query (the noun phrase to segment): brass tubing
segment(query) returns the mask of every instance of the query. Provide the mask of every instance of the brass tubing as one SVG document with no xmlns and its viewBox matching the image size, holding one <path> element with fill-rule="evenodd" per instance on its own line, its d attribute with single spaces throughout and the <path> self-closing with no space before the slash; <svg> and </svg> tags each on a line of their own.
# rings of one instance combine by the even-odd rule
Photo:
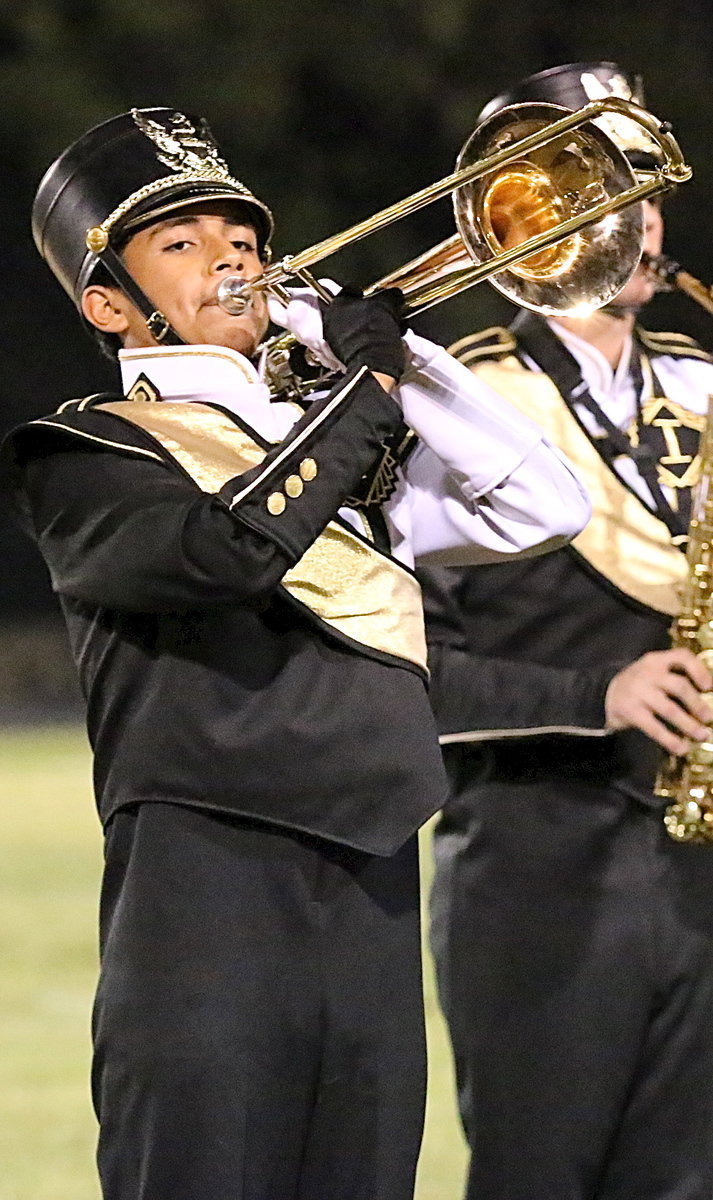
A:
<svg viewBox="0 0 713 1200">
<path fill-rule="evenodd" d="M 343 248 L 415 212 L 465 185 L 525 156 L 567 133 L 608 113 L 616 113 L 631 120 L 645 129 L 662 150 L 665 160 L 662 166 L 638 184 L 547 231 L 462 272 L 453 272 L 450 282 L 425 286 L 421 299 L 415 298 L 409 306 L 414 313 L 452 296 L 511 265 L 555 244 L 581 229 L 593 224 L 609 213 L 614 213 L 688 179 L 692 173 L 668 127 L 640 106 L 616 96 L 594 101 L 577 111 L 569 113 L 523 138 L 445 177 L 439 181 L 361 221 L 347 229 L 269 266 L 261 277 L 249 283 L 236 279 L 225 279 L 221 301 L 229 311 L 239 311 L 239 304 L 246 305 L 254 293 L 274 290 L 277 294 L 284 283 Z M 234 300 L 237 307 L 230 309 L 229 301 Z"/>
<path fill-rule="evenodd" d="M 367 236 L 447 195 L 461 186 L 485 175 L 570 131 L 608 112 L 618 112 L 643 126 L 667 154 L 668 161 L 654 176 L 654 180 L 664 176 L 666 181 L 645 194 L 650 195 L 691 178 L 692 171 L 683 158 L 681 150 L 666 125 L 662 125 L 654 116 L 633 103 L 614 97 L 593 102 L 581 109 L 473 164 L 450 174 L 439 181 L 369 217 L 342 232 L 313 245 L 292 257 L 289 265 L 291 270 L 312 265 L 342 248 Z M 263 279 L 269 278 L 269 270 Z"/>
<path fill-rule="evenodd" d="M 677 274 L 675 280 L 676 287 L 687 294 L 691 298 L 710 313 L 713 314 L 713 294 L 711 289 L 706 287 L 703 283 L 684 270 L 680 270 Z"/>
<path fill-rule="evenodd" d="M 550 142 L 565 133 L 609 112 L 620 113 L 644 127 L 663 150 L 667 160 L 661 168 L 652 174 L 651 185 L 641 198 L 656 194 L 690 178 L 692 173 L 668 127 L 639 106 L 615 96 L 595 101 L 477 162 L 452 173 L 439 181 L 361 221 L 344 231 L 309 247 L 286 260 L 274 264 L 251 286 L 258 290 L 264 290 L 302 269 L 313 265 L 343 248 L 440 199 L 462 186 Z M 631 196 L 621 208 L 640 199 L 637 189 L 629 189 Z M 558 237 L 549 242 L 538 242 L 536 249 L 554 244 Z M 527 242 L 528 253 L 532 253 L 531 243 Z M 517 259 L 509 257 L 508 264 Z M 605 211 L 619 211 L 611 207 Z"/>
<path fill-rule="evenodd" d="M 661 285 L 661 290 L 681 290 L 708 312 L 713 314 L 713 288 L 707 286 L 680 266 L 676 261 L 663 254 L 654 256 L 644 253 L 641 260 Z"/>
<path fill-rule="evenodd" d="M 448 282 L 436 283 L 407 299 L 406 306 L 410 312 L 421 312 L 443 299 L 447 299 L 486 279 L 531 254 L 555 244 L 581 229 L 596 223 L 609 213 L 614 213 L 673 186 L 669 181 L 662 185 L 658 177 L 654 177 L 625 191 L 612 199 L 601 202 L 586 212 L 570 218 L 555 229 L 540 234 L 509 250 L 500 252 L 491 260 L 465 268 L 459 273 L 453 272 L 454 278 Z M 377 283 L 366 289 L 366 294 L 370 294 L 381 286 Z"/>
</svg>

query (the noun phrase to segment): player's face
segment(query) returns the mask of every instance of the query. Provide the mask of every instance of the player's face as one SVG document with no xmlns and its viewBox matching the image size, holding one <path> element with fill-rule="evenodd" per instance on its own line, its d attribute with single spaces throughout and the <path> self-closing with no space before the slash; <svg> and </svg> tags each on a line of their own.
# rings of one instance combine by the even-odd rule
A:
<svg viewBox="0 0 713 1200">
<path fill-rule="evenodd" d="M 653 296 L 657 289 L 656 279 L 641 263 L 625 286 L 612 302 L 613 307 L 637 309 L 646 304 Z M 645 227 L 643 249 L 648 255 L 657 256 L 662 252 L 664 227 L 660 206 L 649 201 L 643 201 Z"/>
<path fill-rule="evenodd" d="M 256 231 L 250 226 L 238 222 L 229 202 L 205 203 L 185 207 L 141 230 L 132 237 L 122 253 L 123 261 L 136 282 L 186 343 L 226 346 L 248 356 L 252 355 L 265 334 L 268 322 L 266 303 L 260 294 L 241 316 L 231 316 L 218 305 L 216 297 L 219 284 L 228 274 L 250 279 L 262 274 L 263 266 L 258 253 Z M 127 348 L 155 345 L 143 318 L 130 303 L 125 309 L 128 324 L 123 341 Z"/>
</svg>

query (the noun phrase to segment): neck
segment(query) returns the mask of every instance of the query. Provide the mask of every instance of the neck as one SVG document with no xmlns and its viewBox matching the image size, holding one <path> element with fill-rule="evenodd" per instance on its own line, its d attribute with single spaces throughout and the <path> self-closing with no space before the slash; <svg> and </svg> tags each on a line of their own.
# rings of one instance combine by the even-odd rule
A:
<svg viewBox="0 0 713 1200">
<path fill-rule="evenodd" d="M 598 310 L 583 318 L 564 317 L 556 319 L 561 325 L 587 342 L 602 353 L 614 370 L 618 365 L 626 343 L 633 329 L 635 321 L 634 314 L 624 310 L 614 311 Z"/>
</svg>

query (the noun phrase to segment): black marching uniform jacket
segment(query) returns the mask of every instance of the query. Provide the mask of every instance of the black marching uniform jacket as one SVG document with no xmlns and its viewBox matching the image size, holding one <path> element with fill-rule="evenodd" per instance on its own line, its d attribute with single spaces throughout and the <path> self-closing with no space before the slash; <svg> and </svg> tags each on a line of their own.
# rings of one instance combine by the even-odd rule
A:
<svg viewBox="0 0 713 1200">
<path fill-rule="evenodd" d="M 70 404 L 13 432 L 4 449 L 7 471 L 27 528 L 38 542 L 62 605 L 88 711 L 89 736 L 95 753 L 95 788 L 103 824 L 122 806 L 162 800 L 246 816 L 318 835 L 381 855 L 392 853 L 442 802 L 445 786 L 426 693 L 420 591 L 412 573 L 335 519 L 317 536 L 403 423 L 400 409 L 363 367 L 314 404 L 280 445 L 274 448 L 232 414 L 212 406 L 159 404 L 103 395 Z M 362 580 L 371 597 L 366 623 L 339 611 L 340 584 L 356 589 Z M 402 611 L 401 628 L 392 630 L 393 611 Z"/>
<path fill-rule="evenodd" d="M 647 804 L 656 804 L 651 789 L 661 753 L 655 744 L 636 729 L 607 734 L 603 702 L 609 682 L 618 671 L 648 651 L 668 649 L 671 620 L 679 608 L 679 587 L 685 575 L 685 535 L 673 535 L 658 513 L 616 472 L 621 458 L 605 437 L 593 436 L 547 374 L 534 371 L 518 335 L 518 321 L 510 330 L 498 329 L 464 339 L 453 348 L 457 356 L 488 383 L 542 424 L 548 435 L 575 463 L 594 505 L 592 520 L 572 544 L 545 556 L 482 569 L 439 569 L 428 572 L 425 594 L 434 703 L 442 746 L 480 749 L 484 776 L 510 782 L 551 777 L 611 786 Z M 647 441 L 656 460 L 673 463 L 665 480 L 676 488 L 676 517 L 681 531 L 687 528 L 691 484 L 698 473 L 697 442 L 705 418 L 666 398 L 659 378 L 675 377 L 694 362 L 713 390 L 713 360 L 687 337 L 637 331 L 635 342 L 645 371 L 653 374 L 653 394 L 641 413 L 638 428 L 628 431 L 634 444 Z M 530 316 L 522 324 L 538 333 L 546 322 Z"/>
</svg>

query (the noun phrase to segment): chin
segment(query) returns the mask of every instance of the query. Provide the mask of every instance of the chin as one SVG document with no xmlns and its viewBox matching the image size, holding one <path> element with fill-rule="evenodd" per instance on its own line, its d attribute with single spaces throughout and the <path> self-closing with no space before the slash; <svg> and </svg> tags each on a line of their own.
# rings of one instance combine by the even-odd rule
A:
<svg viewBox="0 0 713 1200">
<path fill-rule="evenodd" d="M 655 293 L 655 289 L 651 288 L 646 284 L 640 288 L 636 288 L 629 293 L 626 289 L 611 301 L 609 307 L 635 313 L 649 303 Z"/>
<path fill-rule="evenodd" d="M 233 350 L 249 358 L 253 356 L 264 335 L 263 328 L 257 329 L 253 326 L 248 328 L 242 327 L 237 323 L 241 318 L 227 318 L 215 323 L 211 322 L 203 331 L 203 341 L 208 344 L 223 346 Z"/>
<path fill-rule="evenodd" d="M 245 357 L 250 358 L 254 356 L 261 341 L 260 337 L 246 335 L 242 337 L 238 336 L 222 341 L 221 344 L 241 354 Z"/>
</svg>

